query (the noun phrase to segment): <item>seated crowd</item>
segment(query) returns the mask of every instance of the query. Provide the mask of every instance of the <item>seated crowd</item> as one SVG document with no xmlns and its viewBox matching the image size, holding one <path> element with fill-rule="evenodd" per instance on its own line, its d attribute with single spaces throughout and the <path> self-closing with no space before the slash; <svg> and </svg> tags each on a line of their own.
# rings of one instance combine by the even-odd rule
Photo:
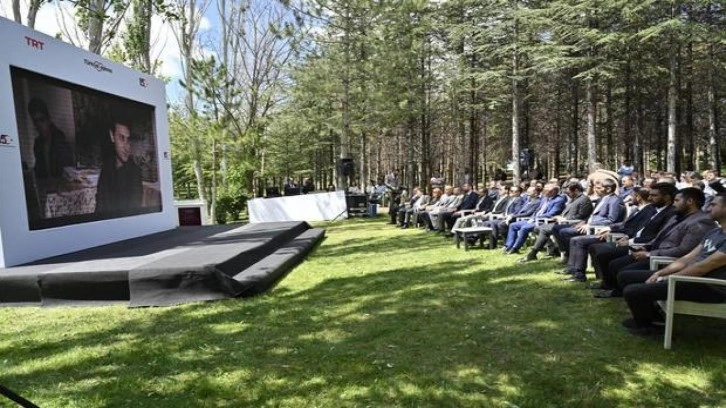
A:
<svg viewBox="0 0 726 408">
<path fill-rule="evenodd" d="M 409 196 L 403 191 L 393 195 L 389 213 L 391 223 L 403 228 L 417 226 L 448 237 L 466 228 L 468 232 L 479 231 L 485 236 L 468 235 L 472 241 L 488 238 L 488 249 L 495 249 L 500 242 L 504 255 L 522 254 L 517 263 L 535 262 L 541 252 L 561 261 L 565 268 L 557 272 L 568 282 L 587 282 L 588 259 L 598 281 L 587 286 L 597 298 L 624 297 L 633 317 L 622 324 L 635 335 L 662 332 L 662 318 L 653 302 L 666 299 L 668 287 L 666 276 L 672 274 L 701 276 L 726 279 L 726 189 L 714 171 L 683 173 L 678 182 L 673 173 L 656 172 L 640 181 L 632 171 L 624 173 L 599 169 L 582 179 L 535 181 L 512 186 L 503 181 L 457 187 L 447 185 L 434 187 L 430 196 L 417 186 Z M 676 299 L 704 302 L 726 302 L 726 290 L 702 284 L 688 283 L 676 286 Z M 655 255 L 676 258 L 673 263 L 658 271 L 651 271 L 649 259 Z M 528 240 L 532 244 L 524 253 Z"/>
</svg>

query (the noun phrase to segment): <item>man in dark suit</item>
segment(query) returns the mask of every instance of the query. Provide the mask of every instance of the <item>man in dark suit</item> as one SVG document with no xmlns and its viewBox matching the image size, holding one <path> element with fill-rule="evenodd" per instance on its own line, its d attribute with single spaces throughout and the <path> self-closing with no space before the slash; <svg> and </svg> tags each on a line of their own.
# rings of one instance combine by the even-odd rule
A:
<svg viewBox="0 0 726 408">
<path fill-rule="evenodd" d="M 584 221 L 590 216 L 593 210 L 592 201 L 583 193 L 585 188 L 578 182 L 567 184 L 566 193 L 570 200 L 561 215 L 554 217 L 554 221 L 557 223 L 567 220 L 579 220 Z M 553 227 L 557 224 L 550 223 L 537 226 L 534 231 L 537 235 L 537 238 L 529 253 L 517 262 L 523 263 L 537 259 L 537 253 L 545 248 L 545 246 L 549 241 Z"/>
<path fill-rule="evenodd" d="M 576 236 L 587 234 L 590 226 L 608 226 L 621 220 L 625 210 L 624 205 L 621 198 L 615 194 L 617 184 L 612 180 L 605 178 L 596 182 L 595 189 L 596 194 L 601 197 L 599 202 L 595 207 L 591 215 L 586 222 L 581 222 L 573 226 L 565 224 L 553 226 L 552 234 L 561 252 L 566 256 L 569 254 L 569 249 L 570 239 Z"/>
<path fill-rule="evenodd" d="M 504 247 L 508 254 L 518 253 L 530 232 L 534 230 L 538 219 L 544 219 L 553 217 L 558 215 L 564 210 L 566 202 L 565 196 L 559 194 L 559 187 L 555 184 L 548 184 L 544 186 L 541 201 L 539 207 L 531 219 L 512 222 L 509 227 Z"/>
<path fill-rule="evenodd" d="M 611 226 L 610 232 L 621 233 L 627 236 L 614 243 L 595 243 L 587 248 L 593 262 L 593 266 L 597 277 L 601 279 L 610 261 L 628 254 L 628 246 L 645 244 L 653 240 L 666 223 L 672 218 L 676 216 L 676 210 L 672 204 L 678 191 L 674 185 L 667 183 L 657 183 L 651 187 L 648 198 L 651 203 L 621 225 L 617 224 Z M 640 189 L 634 193 L 635 200 L 641 200 Z M 605 289 L 600 285 L 594 285 L 591 289 Z"/>
<path fill-rule="evenodd" d="M 717 226 L 708 215 L 700 210 L 705 200 L 705 194 L 696 188 L 689 187 L 681 190 L 675 196 L 674 205 L 676 216 L 669 219 L 651 242 L 643 246 L 633 247 L 632 253 L 615 259 L 608 263 L 608 267 L 603 272 L 603 286 L 609 288 L 596 293 L 596 297 L 612 297 L 621 295 L 618 276 L 626 270 L 640 270 L 649 268 L 649 261 L 651 256 L 662 256 L 679 257 L 689 253 L 708 232 Z"/>
</svg>

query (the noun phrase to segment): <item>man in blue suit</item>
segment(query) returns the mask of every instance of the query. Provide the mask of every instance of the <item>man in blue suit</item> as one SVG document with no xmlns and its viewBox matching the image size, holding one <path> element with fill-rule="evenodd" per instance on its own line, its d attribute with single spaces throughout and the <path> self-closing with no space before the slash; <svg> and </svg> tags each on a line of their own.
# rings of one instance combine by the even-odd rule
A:
<svg viewBox="0 0 726 408">
<path fill-rule="evenodd" d="M 595 183 L 595 193 L 601 197 L 592 214 L 586 222 L 581 222 L 572 226 L 567 224 L 557 225 L 553 228 L 552 234 L 565 260 L 569 252 L 570 239 L 575 236 L 587 234 L 589 226 L 608 226 L 616 222 L 621 221 L 625 212 L 625 208 L 622 199 L 615 193 L 617 186 L 613 180 L 607 179 L 602 179 Z"/>
<path fill-rule="evenodd" d="M 542 194 L 543 197 L 537 210 L 532 219 L 517 221 L 510 224 L 506 240 L 504 249 L 507 254 L 519 253 L 519 249 L 523 246 L 528 234 L 535 229 L 538 219 L 550 218 L 561 214 L 565 207 L 567 201 L 565 196 L 559 194 L 559 187 L 555 184 L 546 184 Z"/>
</svg>

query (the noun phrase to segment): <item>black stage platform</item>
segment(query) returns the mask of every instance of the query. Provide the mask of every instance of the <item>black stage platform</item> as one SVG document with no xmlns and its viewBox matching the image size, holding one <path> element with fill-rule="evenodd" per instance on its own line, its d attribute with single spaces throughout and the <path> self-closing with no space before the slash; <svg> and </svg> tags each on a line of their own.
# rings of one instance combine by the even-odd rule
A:
<svg viewBox="0 0 726 408">
<path fill-rule="evenodd" d="M 306 222 L 272 222 L 233 226 L 181 227 L 177 229 L 47 259 L 20 266 L 0 269 L 0 306 L 21 305 L 41 305 L 46 306 L 121 303 L 131 306 L 161 306 L 259 294 L 269 289 L 309 252 L 324 236 L 324 230 L 311 228 Z"/>
</svg>

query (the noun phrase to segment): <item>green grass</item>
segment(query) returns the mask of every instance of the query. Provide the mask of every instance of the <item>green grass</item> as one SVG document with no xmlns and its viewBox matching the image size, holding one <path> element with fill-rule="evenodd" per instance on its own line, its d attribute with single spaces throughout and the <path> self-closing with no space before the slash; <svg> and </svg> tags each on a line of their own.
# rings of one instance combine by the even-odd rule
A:
<svg viewBox="0 0 726 408">
<path fill-rule="evenodd" d="M 165 308 L 0 308 L 0 382 L 44 407 L 390 407 L 514 407 L 614 407 L 705 407 L 726 406 L 726 373 L 724 321 L 677 316 L 673 351 L 662 350 L 662 338 L 632 337 L 619 326 L 628 313 L 622 299 L 595 299 L 582 286 L 565 283 L 552 273 L 559 265 L 548 259 L 521 266 L 497 251 L 456 249 L 451 242 L 419 230 L 398 230 L 383 224 L 383 217 L 375 221 L 358 219 L 327 225 L 327 239 L 268 295 L 250 299 L 238 299 Z"/>
</svg>

